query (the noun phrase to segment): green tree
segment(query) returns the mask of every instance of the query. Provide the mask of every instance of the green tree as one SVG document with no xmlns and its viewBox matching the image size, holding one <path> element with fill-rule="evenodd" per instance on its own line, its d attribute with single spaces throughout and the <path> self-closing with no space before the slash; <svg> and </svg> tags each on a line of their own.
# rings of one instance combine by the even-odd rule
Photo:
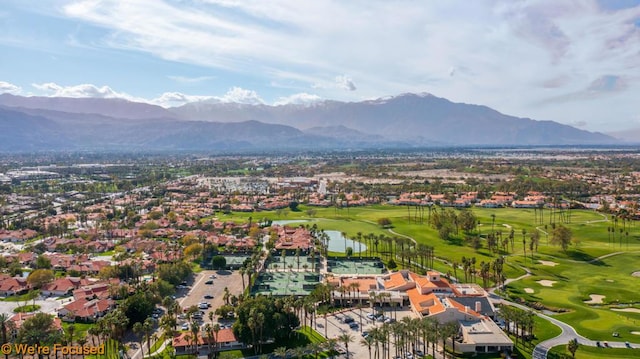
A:
<svg viewBox="0 0 640 359">
<path fill-rule="evenodd" d="M 42 255 L 39 255 L 36 260 L 36 269 L 51 269 L 51 263 L 50 259 Z"/>
<path fill-rule="evenodd" d="M 61 334 L 53 325 L 53 316 L 43 313 L 36 313 L 35 315 L 26 319 L 21 326 L 18 334 L 17 341 L 24 344 L 42 347 L 46 346 L 50 346 L 55 343 L 59 343 L 62 339 Z M 38 358 L 43 358 L 40 354 Z"/>
<path fill-rule="evenodd" d="M 353 251 L 354 251 L 352 247 L 347 247 L 346 250 L 346 257 L 349 258 L 353 256 Z"/>
<path fill-rule="evenodd" d="M 567 344 L 567 349 L 571 354 L 573 359 L 574 357 L 575 359 L 575 354 L 579 347 L 579 343 L 577 339 L 576 338 L 572 338 Z"/>
<path fill-rule="evenodd" d="M 216 256 L 214 256 L 211 261 L 211 264 L 214 269 L 225 269 L 227 264 L 226 265 L 226 260 L 224 256 L 218 255 Z"/>
<path fill-rule="evenodd" d="M 572 240 L 572 233 L 570 229 L 562 225 L 557 225 L 552 231 L 551 243 L 554 245 L 560 245 L 564 252 L 566 252 Z"/>
<path fill-rule="evenodd" d="M 379 218 L 377 221 L 378 225 L 379 225 L 384 228 L 387 228 L 391 226 L 392 224 L 391 220 L 389 218 L 383 217 L 384 218 Z"/>
<path fill-rule="evenodd" d="M 45 284 L 52 282 L 55 276 L 53 271 L 49 269 L 36 269 L 28 275 L 27 281 L 31 286 L 37 289 L 41 288 Z"/>
<path fill-rule="evenodd" d="M 193 243 L 185 248 L 184 251 L 185 256 L 190 257 L 194 260 L 201 255 L 203 248 L 203 246 L 199 243 Z"/>
</svg>

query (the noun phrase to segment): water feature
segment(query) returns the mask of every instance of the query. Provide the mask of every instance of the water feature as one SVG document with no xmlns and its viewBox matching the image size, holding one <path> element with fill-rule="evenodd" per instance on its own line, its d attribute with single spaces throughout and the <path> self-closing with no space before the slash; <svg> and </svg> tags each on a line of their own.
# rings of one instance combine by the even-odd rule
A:
<svg viewBox="0 0 640 359">
<path fill-rule="evenodd" d="M 344 237 L 340 231 L 330 230 L 323 231 L 328 235 L 329 239 L 328 250 L 330 251 L 344 253 L 346 252 L 345 247 L 351 247 L 355 253 L 365 252 L 367 248 L 365 244 L 360 242 L 349 239 Z"/>
<path fill-rule="evenodd" d="M 300 219 L 296 220 L 276 220 L 272 221 L 272 225 L 279 225 L 281 226 L 293 224 L 300 224 L 306 222 L 308 222 L 308 220 Z"/>
</svg>

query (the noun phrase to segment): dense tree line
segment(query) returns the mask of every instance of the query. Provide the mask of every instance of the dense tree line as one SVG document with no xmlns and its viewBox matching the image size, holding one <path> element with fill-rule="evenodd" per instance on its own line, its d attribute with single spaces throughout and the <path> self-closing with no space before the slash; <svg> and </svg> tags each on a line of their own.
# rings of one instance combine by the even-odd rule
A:
<svg viewBox="0 0 640 359">
<path fill-rule="evenodd" d="M 233 327 L 234 333 L 239 340 L 245 343 L 251 343 L 257 355 L 262 352 L 262 345 L 266 340 L 271 339 L 278 341 L 285 340 L 291 335 L 293 331 L 300 323 L 297 315 L 293 311 L 293 307 L 287 306 L 284 299 L 280 298 L 268 297 L 259 295 L 253 298 L 248 298 L 241 302 L 237 308 L 237 320 Z"/>
</svg>

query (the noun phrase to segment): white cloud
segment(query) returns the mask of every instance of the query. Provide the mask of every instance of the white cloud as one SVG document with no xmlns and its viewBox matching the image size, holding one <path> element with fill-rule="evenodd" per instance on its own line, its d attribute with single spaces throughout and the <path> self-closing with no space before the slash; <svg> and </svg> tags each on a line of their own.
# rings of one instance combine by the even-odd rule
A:
<svg viewBox="0 0 640 359">
<path fill-rule="evenodd" d="M 171 107 L 175 107 L 183 105 L 187 103 L 205 101 L 216 101 L 216 98 L 213 96 L 207 96 L 189 95 L 177 92 L 166 92 L 158 97 L 148 101 L 147 102 L 161 106 L 167 108 Z"/>
<path fill-rule="evenodd" d="M 7 93 L 16 95 L 20 93 L 21 93 L 22 89 L 20 87 L 10 83 L 2 81 L 0 81 L 0 93 Z"/>
<path fill-rule="evenodd" d="M 243 89 L 239 87 L 233 87 L 223 96 L 219 99 L 223 102 L 227 102 L 247 104 L 255 105 L 260 104 L 265 104 L 264 100 L 255 92 L 256 91 Z"/>
<path fill-rule="evenodd" d="M 194 102 L 223 103 L 238 103 L 254 105 L 265 104 L 265 102 L 255 91 L 245 89 L 238 87 L 233 87 L 222 96 L 200 95 L 189 95 L 177 92 L 165 92 L 160 96 L 151 100 L 145 101 L 165 107 L 175 107 Z"/>
<path fill-rule="evenodd" d="M 36 84 L 32 84 L 32 86 L 41 92 L 46 96 L 53 97 L 89 98 L 119 98 L 134 101 L 139 100 L 125 93 L 120 93 L 115 91 L 108 86 L 103 86 L 99 87 L 92 84 L 82 84 L 70 86 L 63 86 L 50 82 L 48 83 Z"/>
<path fill-rule="evenodd" d="M 298 93 L 290 96 L 284 97 L 280 97 L 278 100 L 274 102 L 274 106 L 278 106 L 290 104 L 303 105 L 308 105 L 322 101 L 321 97 L 317 95 L 306 93 Z"/>
<path fill-rule="evenodd" d="M 204 82 L 209 81 L 215 79 L 215 77 L 213 76 L 188 77 L 183 76 L 169 75 L 171 76 L 166 76 L 170 79 L 179 83 L 186 84 L 191 84 Z"/>
<path fill-rule="evenodd" d="M 173 107 L 192 102 L 208 101 L 209 102 L 238 103 L 255 105 L 260 104 L 265 104 L 265 101 L 258 95 L 256 91 L 244 89 L 239 87 L 232 87 L 223 96 L 201 95 L 190 95 L 178 92 L 166 92 L 155 98 L 151 99 L 147 99 L 139 97 L 135 97 L 125 93 L 116 91 L 107 86 L 103 86 L 99 87 L 92 84 L 84 84 L 68 86 L 62 86 L 58 84 L 50 82 L 51 83 L 33 84 L 31 85 L 39 91 L 38 95 L 52 97 L 94 98 L 119 98 L 131 101 L 150 103 L 165 107 Z M 0 82 L 0 91 L 2 88 L 2 84 L 7 84 L 8 89 L 15 88 L 19 92 L 19 87 L 6 83 Z"/>
<path fill-rule="evenodd" d="M 342 76 L 337 76 L 335 79 L 336 84 L 341 88 L 345 90 L 351 91 L 355 91 L 356 87 L 354 83 L 351 78 L 350 78 L 345 75 L 340 75 Z"/>
</svg>

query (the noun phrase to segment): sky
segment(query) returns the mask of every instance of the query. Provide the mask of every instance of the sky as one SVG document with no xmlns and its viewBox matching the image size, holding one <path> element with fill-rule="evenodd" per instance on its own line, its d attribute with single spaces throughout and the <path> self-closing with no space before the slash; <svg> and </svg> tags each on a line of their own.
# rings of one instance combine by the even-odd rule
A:
<svg viewBox="0 0 640 359">
<path fill-rule="evenodd" d="M 608 132 L 640 127 L 640 0 L 427 0 L 419 1 L 397 0 L 312 0 L 3 0 L 0 9 L 0 92 L 24 96 L 117 97 L 169 107 L 202 100 L 275 105 L 312 103 L 325 100 L 360 101 L 408 93 L 428 93 L 457 102 L 485 105 L 512 116 L 555 121 L 591 131 Z"/>
</svg>

